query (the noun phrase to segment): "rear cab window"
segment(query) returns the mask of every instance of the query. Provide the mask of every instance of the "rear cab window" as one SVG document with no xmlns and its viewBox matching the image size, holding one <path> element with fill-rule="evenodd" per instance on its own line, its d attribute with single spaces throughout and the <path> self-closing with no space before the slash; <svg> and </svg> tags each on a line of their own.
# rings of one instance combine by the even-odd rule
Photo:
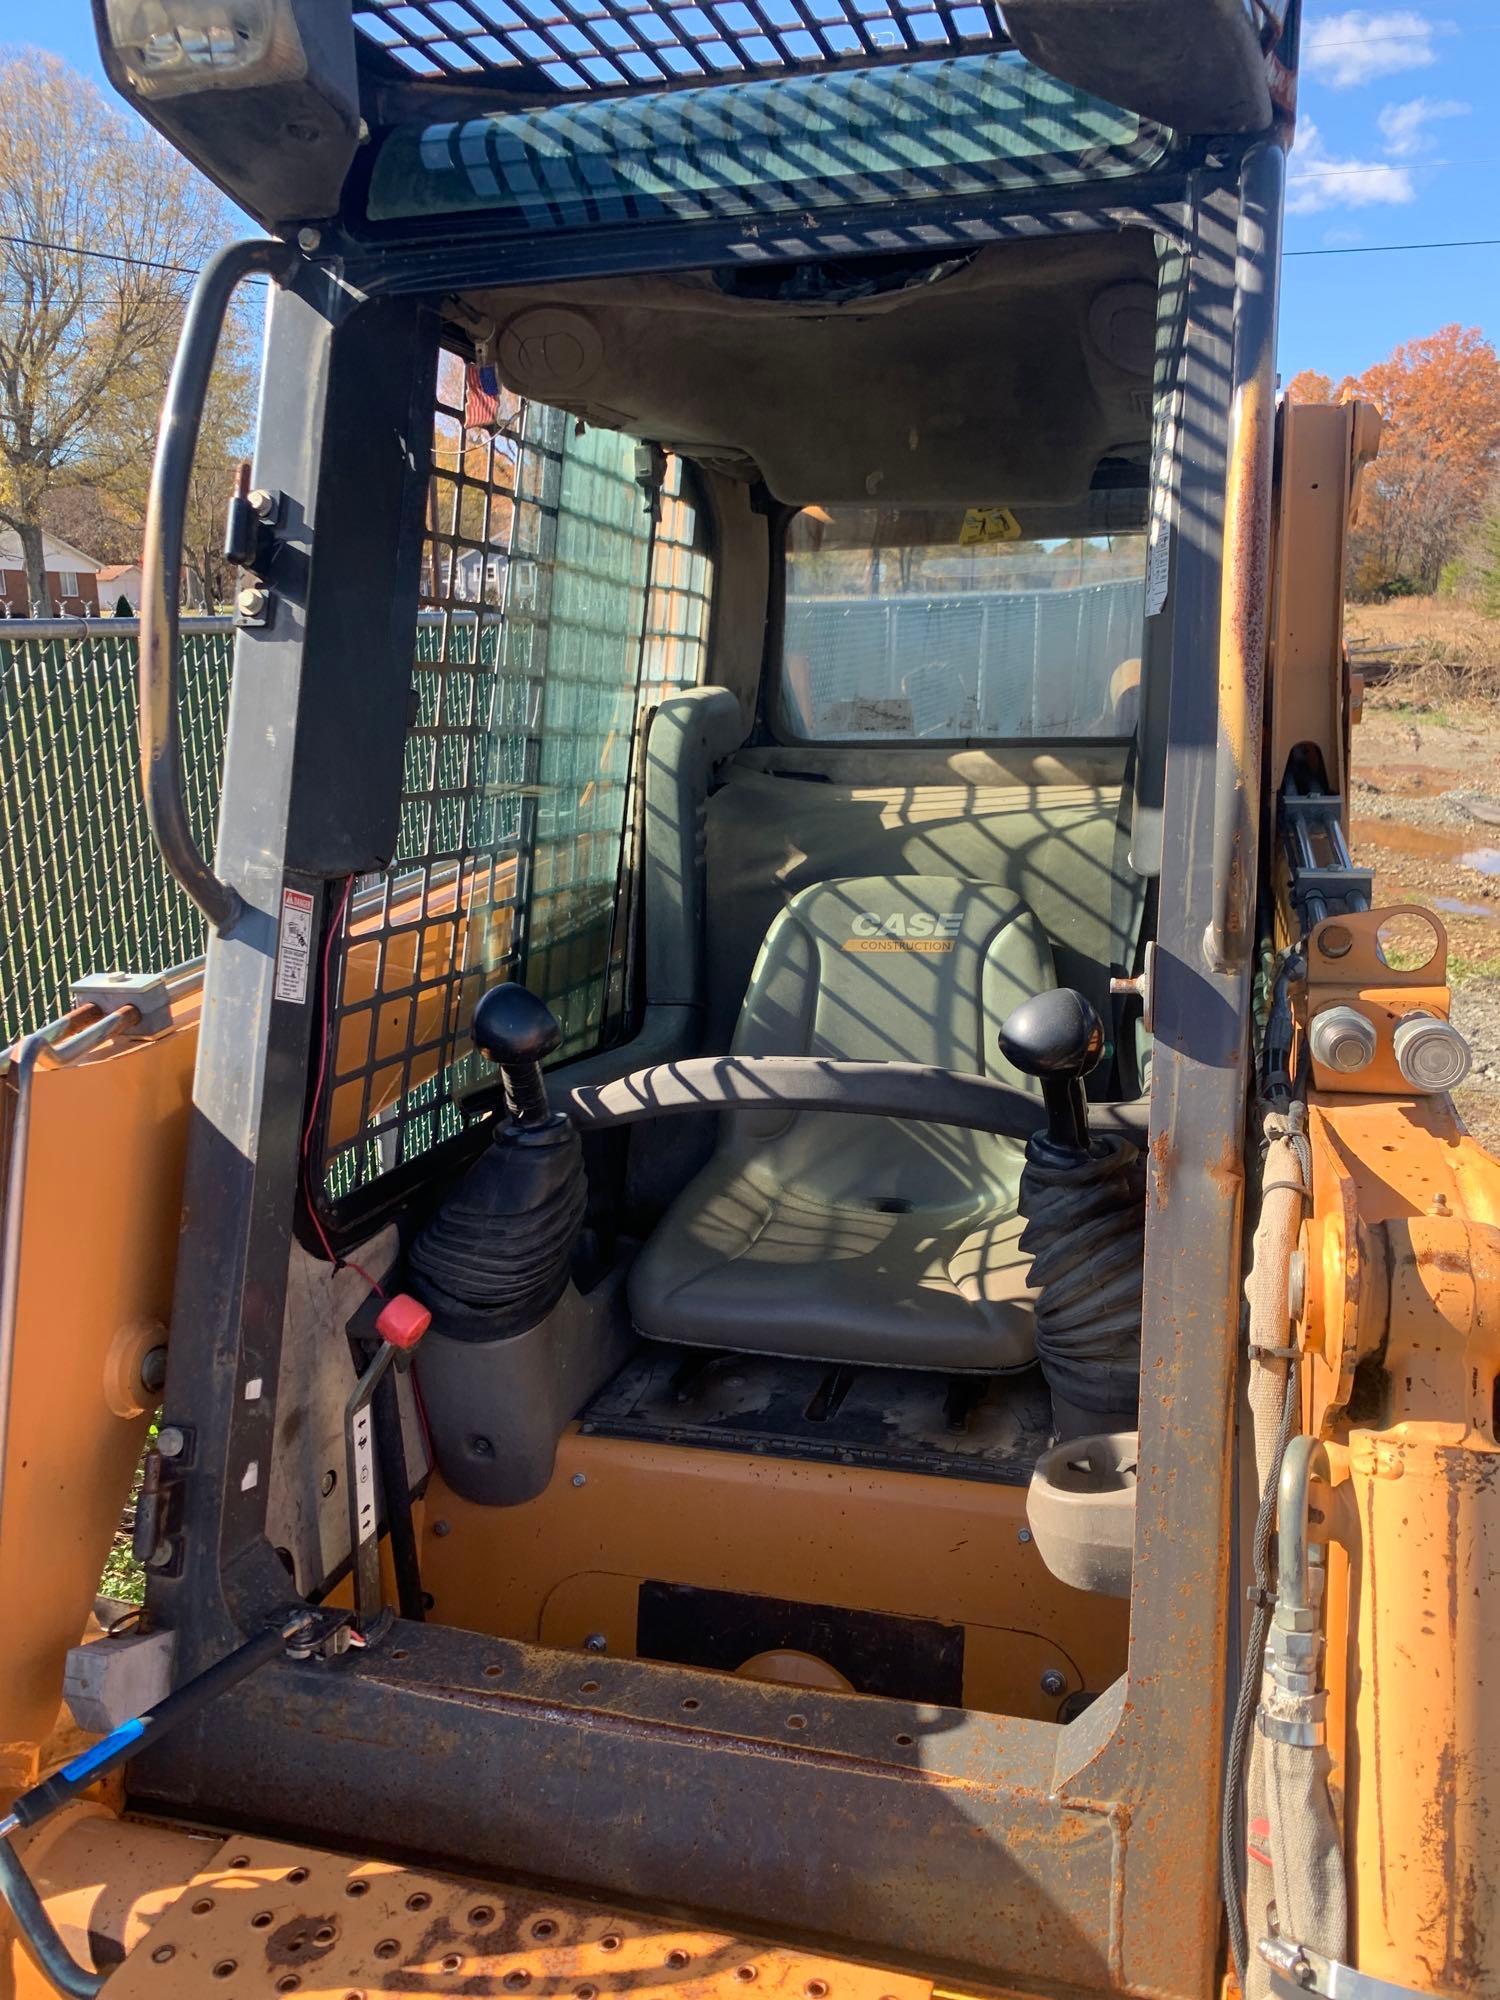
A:
<svg viewBox="0 0 1500 2000">
<path fill-rule="evenodd" d="M 1062 536 L 1028 535 L 1017 514 L 1002 506 L 930 507 L 804 506 L 788 524 L 777 734 L 794 741 L 1129 737 L 1136 726 L 1141 668 L 1146 537 L 1142 529 Z"/>
</svg>

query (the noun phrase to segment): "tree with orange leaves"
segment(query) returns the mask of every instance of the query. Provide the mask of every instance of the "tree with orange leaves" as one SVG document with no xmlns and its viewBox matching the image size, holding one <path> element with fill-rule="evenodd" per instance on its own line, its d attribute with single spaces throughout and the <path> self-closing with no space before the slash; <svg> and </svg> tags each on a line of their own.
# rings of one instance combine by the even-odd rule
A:
<svg viewBox="0 0 1500 2000">
<path fill-rule="evenodd" d="M 1335 401 L 1331 377 L 1309 369 L 1300 372 L 1286 385 L 1284 393 L 1289 402 L 1326 403 Z"/>
<path fill-rule="evenodd" d="M 1357 595 L 1374 594 L 1394 586 L 1430 590 L 1484 508 L 1500 463 L 1500 356 L 1479 329 L 1451 324 L 1426 337 L 1400 344 L 1387 359 L 1333 387 L 1329 378 L 1308 370 L 1293 378 L 1285 393 L 1293 401 L 1334 401 L 1356 396 L 1374 403 L 1385 421 L 1380 454 L 1365 482 L 1359 522 L 1353 540 L 1353 573 Z"/>
</svg>

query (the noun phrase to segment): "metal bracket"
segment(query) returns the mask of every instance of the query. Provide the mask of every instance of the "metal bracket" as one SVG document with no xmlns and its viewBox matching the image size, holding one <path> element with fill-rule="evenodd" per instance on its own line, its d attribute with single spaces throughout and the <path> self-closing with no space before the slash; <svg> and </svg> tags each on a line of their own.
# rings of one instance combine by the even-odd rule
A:
<svg viewBox="0 0 1500 2000">
<path fill-rule="evenodd" d="M 276 489 L 250 487 L 251 467 L 243 461 L 238 468 L 235 489 L 229 502 L 223 551 L 226 560 L 264 581 L 268 577 L 278 546 L 276 531 L 284 509 L 284 496 Z"/>
<path fill-rule="evenodd" d="M 1111 996 L 1138 998 L 1142 1005 L 1142 1025 L 1148 1036 L 1154 1030 L 1153 1001 L 1154 962 L 1156 947 L 1154 941 L 1148 941 L 1144 948 L 1141 973 L 1129 977 L 1117 976 L 1110 979 Z"/>
<path fill-rule="evenodd" d="M 333 1659 L 362 1643 L 353 1626 L 349 1612 L 342 1608 L 308 1607 L 295 1626 L 284 1633 L 286 1654 L 292 1660 Z"/>
<path fill-rule="evenodd" d="M 1259 1955 L 1283 1978 L 1302 1991 L 1323 1996 L 1323 2000 L 1431 2000 L 1420 1991 L 1361 1972 L 1337 1960 L 1325 1957 L 1309 1947 L 1285 1938 L 1262 1939 L 1258 1946 Z"/>
<path fill-rule="evenodd" d="M 174 1463 L 169 1463 L 158 1446 L 147 1452 L 137 1499 L 131 1549 L 136 1560 L 154 1573 L 173 1572 L 181 1559 L 180 1538 L 177 1533 L 182 1513 L 182 1474 Z"/>
<path fill-rule="evenodd" d="M 71 985 L 70 1005 L 74 1008 L 86 1005 L 96 1007 L 105 1015 L 125 1006 L 133 1007 L 138 1017 L 135 1022 L 121 1021 L 115 1032 L 124 1039 L 144 1039 L 171 1027 L 171 995 L 165 978 L 159 974 L 112 971 L 89 974 Z"/>
</svg>

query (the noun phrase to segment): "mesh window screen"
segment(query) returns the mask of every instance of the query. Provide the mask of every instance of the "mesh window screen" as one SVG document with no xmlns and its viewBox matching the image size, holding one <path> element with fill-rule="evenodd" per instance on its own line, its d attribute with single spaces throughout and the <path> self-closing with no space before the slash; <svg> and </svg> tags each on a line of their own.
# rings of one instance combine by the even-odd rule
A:
<svg viewBox="0 0 1500 2000">
<path fill-rule="evenodd" d="M 637 481 L 633 441 L 606 430 L 577 433 L 560 412 L 509 395 L 469 396 L 462 365 L 444 355 L 439 372 L 432 476 L 397 856 L 386 873 L 351 885 L 330 943 L 329 1073 L 318 1111 L 324 1195 L 333 1212 L 373 1181 L 416 1160 L 461 1127 L 460 1094 L 486 1067 L 468 1047 L 466 1028 L 478 995 L 498 978 L 517 978 L 548 1001 L 563 1028 L 563 1058 L 598 1048 L 621 1024 L 630 926 L 623 887 L 639 834 L 634 803 L 638 740 L 661 693 L 702 677 L 711 577 L 680 463 L 670 460 L 656 520 Z"/>
<path fill-rule="evenodd" d="M 852 0 L 719 0 L 710 13 L 692 0 L 524 0 L 515 8 L 505 0 L 354 0 L 354 23 L 364 39 L 414 76 L 506 83 L 522 89 L 584 92 L 666 84 L 719 74 L 786 74 L 924 51 L 1006 41 L 995 0 Z"/>
<path fill-rule="evenodd" d="M 72 980 L 90 973 L 115 969 L 162 971 L 194 957 L 203 949 L 203 918 L 169 877 L 146 823 L 138 776 L 137 622 L 100 619 L 79 638 L 55 636 L 22 621 L 0 620 L 0 910 L 0 1044 L 65 1013 Z M 232 620 L 185 619 L 182 623 L 179 712 L 188 813 L 195 840 L 204 853 L 213 854 L 234 639 Z"/>
</svg>

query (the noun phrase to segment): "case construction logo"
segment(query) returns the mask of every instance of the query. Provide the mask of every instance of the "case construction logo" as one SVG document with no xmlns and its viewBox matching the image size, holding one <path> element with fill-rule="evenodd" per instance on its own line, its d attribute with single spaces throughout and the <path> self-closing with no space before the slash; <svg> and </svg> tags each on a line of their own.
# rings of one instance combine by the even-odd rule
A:
<svg viewBox="0 0 1500 2000">
<path fill-rule="evenodd" d="M 947 953 L 952 951 L 961 927 L 961 914 L 924 911 L 897 911 L 883 916 L 873 912 L 860 912 L 851 920 L 851 936 L 842 945 L 846 951 Z"/>
</svg>

